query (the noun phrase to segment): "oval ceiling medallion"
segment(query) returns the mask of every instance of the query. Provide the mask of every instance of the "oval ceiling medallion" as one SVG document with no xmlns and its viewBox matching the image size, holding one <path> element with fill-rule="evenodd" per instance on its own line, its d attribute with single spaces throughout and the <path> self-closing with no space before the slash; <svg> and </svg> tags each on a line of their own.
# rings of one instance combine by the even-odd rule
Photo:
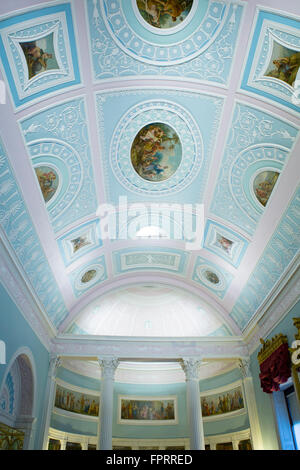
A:
<svg viewBox="0 0 300 470">
<path fill-rule="evenodd" d="M 134 140 L 131 149 L 131 161 L 134 168 L 138 175 L 147 181 L 158 182 L 166 180 L 174 174 L 180 165 L 182 157 L 182 148 L 180 140 L 175 130 L 166 124 L 160 123 L 153 123 L 145 126 L 139 131 Z"/>
<path fill-rule="evenodd" d="M 206 270 L 204 273 L 205 276 L 208 281 L 213 284 L 216 285 L 220 283 L 220 280 L 217 274 L 210 270 Z"/>
<path fill-rule="evenodd" d="M 57 173 L 53 167 L 45 166 L 39 166 L 35 168 L 35 172 L 39 183 L 44 200 L 47 203 L 55 194 L 58 188 L 59 184 L 59 177 Z"/>
<path fill-rule="evenodd" d="M 158 29 L 168 29 L 176 27 L 182 24 L 183 21 L 187 18 L 191 11 L 193 4 L 193 0 L 135 0 L 137 5 L 138 10 L 144 21 L 145 21 L 151 26 Z"/>
<path fill-rule="evenodd" d="M 253 183 L 253 187 L 254 193 L 259 202 L 264 206 L 266 206 L 269 199 L 278 179 L 280 173 L 276 171 L 267 170 L 259 173 L 255 178 Z"/>
<path fill-rule="evenodd" d="M 203 145 L 201 133 L 193 117 L 183 107 L 171 102 L 159 100 L 153 100 L 149 102 L 143 102 L 133 107 L 123 116 L 115 129 L 110 148 L 110 163 L 115 176 L 125 189 L 136 193 L 158 195 L 174 193 L 183 190 L 197 177 L 203 161 Z"/>
<path fill-rule="evenodd" d="M 84 274 L 81 278 L 81 282 L 85 284 L 89 282 L 93 279 L 94 279 L 97 273 L 98 272 L 94 269 L 93 269 L 84 273 Z"/>
</svg>

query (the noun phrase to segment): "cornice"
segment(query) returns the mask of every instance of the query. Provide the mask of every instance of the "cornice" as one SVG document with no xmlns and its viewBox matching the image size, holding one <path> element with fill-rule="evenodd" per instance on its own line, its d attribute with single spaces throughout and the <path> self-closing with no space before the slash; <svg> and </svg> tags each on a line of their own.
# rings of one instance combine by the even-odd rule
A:
<svg viewBox="0 0 300 470">
<path fill-rule="evenodd" d="M 224 338 L 216 337 L 218 338 L 206 337 L 197 339 L 193 338 L 177 339 L 165 338 L 163 339 L 147 338 L 117 337 L 113 338 L 82 336 L 78 337 L 71 335 L 66 335 L 57 337 L 51 341 L 51 351 L 62 356 L 69 357 L 76 357 L 105 358 L 113 356 L 121 360 L 144 359 L 177 360 L 183 357 L 191 357 L 199 359 L 213 359 L 244 358 L 250 356 L 247 347 L 244 343 L 242 338 L 238 337 Z"/>
</svg>

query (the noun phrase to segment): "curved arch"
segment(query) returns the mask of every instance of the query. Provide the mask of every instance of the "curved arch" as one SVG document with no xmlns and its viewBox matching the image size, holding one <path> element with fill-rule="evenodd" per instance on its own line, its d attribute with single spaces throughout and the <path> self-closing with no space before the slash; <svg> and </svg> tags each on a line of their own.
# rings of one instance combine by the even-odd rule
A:
<svg viewBox="0 0 300 470">
<path fill-rule="evenodd" d="M 13 397 L 16 401 L 11 414 L 5 421 L 8 426 L 14 427 L 24 433 L 23 449 L 30 449 L 30 441 L 32 434 L 32 425 L 35 420 L 36 412 L 36 389 L 37 385 L 35 360 L 31 351 L 28 347 L 22 347 L 17 349 L 10 359 L 5 372 L 0 388 L 0 396 L 1 396 L 9 374 L 13 370 L 16 377 L 16 382 L 17 391 L 15 396 Z M 13 385 L 13 393 L 14 391 L 14 383 Z"/>
<path fill-rule="evenodd" d="M 133 275 L 131 278 L 127 273 L 127 275 L 101 286 L 92 293 L 83 299 L 81 299 L 71 311 L 67 319 L 59 326 L 59 333 L 63 333 L 72 323 L 82 310 L 98 297 L 118 289 L 125 288 L 133 285 L 135 286 L 147 282 L 181 288 L 199 297 L 199 293 L 201 293 L 201 297 L 214 311 L 216 315 L 221 318 L 226 326 L 232 331 L 233 335 L 238 336 L 242 335 L 241 331 L 235 323 L 229 316 L 228 312 L 215 300 L 199 286 L 194 286 L 181 279 L 173 278 L 173 276 L 171 281 L 169 276 L 150 274 L 141 274 L 137 277 Z"/>
</svg>

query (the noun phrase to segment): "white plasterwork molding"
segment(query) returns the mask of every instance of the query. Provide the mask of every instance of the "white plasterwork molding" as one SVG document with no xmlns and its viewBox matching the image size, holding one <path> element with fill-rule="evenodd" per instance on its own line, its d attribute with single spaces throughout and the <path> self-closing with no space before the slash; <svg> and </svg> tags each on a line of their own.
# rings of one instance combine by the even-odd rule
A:
<svg viewBox="0 0 300 470">
<path fill-rule="evenodd" d="M 288 271 L 274 290 L 270 294 L 261 306 L 245 330 L 245 341 L 249 349 L 250 354 L 260 346 L 260 338 L 265 338 L 275 327 L 279 323 L 280 323 L 297 302 L 300 298 L 300 272 L 299 268 L 300 262 L 300 256 L 298 256 L 291 265 Z"/>
<path fill-rule="evenodd" d="M 26 277 L 12 253 L 12 250 L 8 250 L 8 244 L 1 230 L 0 233 L 0 256 L 1 260 L 0 275 L 0 280 L 3 285 L 23 316 L 39 339 L 48 351 L 50 351 L 51 339 L 55 336 L 56 331 L 44 312 L 31 288 L 25 281 Z"/>
</svg>

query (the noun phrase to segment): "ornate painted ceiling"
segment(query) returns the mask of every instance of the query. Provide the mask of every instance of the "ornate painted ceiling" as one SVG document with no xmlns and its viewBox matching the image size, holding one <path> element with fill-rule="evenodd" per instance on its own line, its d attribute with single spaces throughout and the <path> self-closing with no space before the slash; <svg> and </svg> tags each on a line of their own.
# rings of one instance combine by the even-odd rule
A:
<svg viewBox="0 0 300 470">
<path fill-rule="evenodd" d="M 263 0 L 172 0 L 73 0 L 69 1 L 11 0 L 0 4 L 0 44 L 1 76 L 6 89 L 6 104 L 1 86 L 0 195 L 0 217 L 1 239 L 30 291 L 50 336 L 65 334 L 145 336 L 246 336 L 264 313 L 265 304 L 288 282 L 298 265 L 300 240 L 299 132 L 300 74 L 300 9 L 297 1 Z M 167 215 L 157 215 L 155 224 L 150 223 L 145 208 L 154 203 L 204 205 L 205 222 L 203 244 L 196 249 L 189 249 L 181 223 L 177 226 L 181 236 L 124 238 L 121 233 L 129 227 L 139 230 L 154 225 L 163 233 Z M 121 200 L 129 205 L 117 210 L 119 224 L 115 236 L 104 237 L 102 222 L 105 207 L 118 207 Z M 161 316 L 161 332 L 158 319 L 153 311 Z"/>
</svg>

